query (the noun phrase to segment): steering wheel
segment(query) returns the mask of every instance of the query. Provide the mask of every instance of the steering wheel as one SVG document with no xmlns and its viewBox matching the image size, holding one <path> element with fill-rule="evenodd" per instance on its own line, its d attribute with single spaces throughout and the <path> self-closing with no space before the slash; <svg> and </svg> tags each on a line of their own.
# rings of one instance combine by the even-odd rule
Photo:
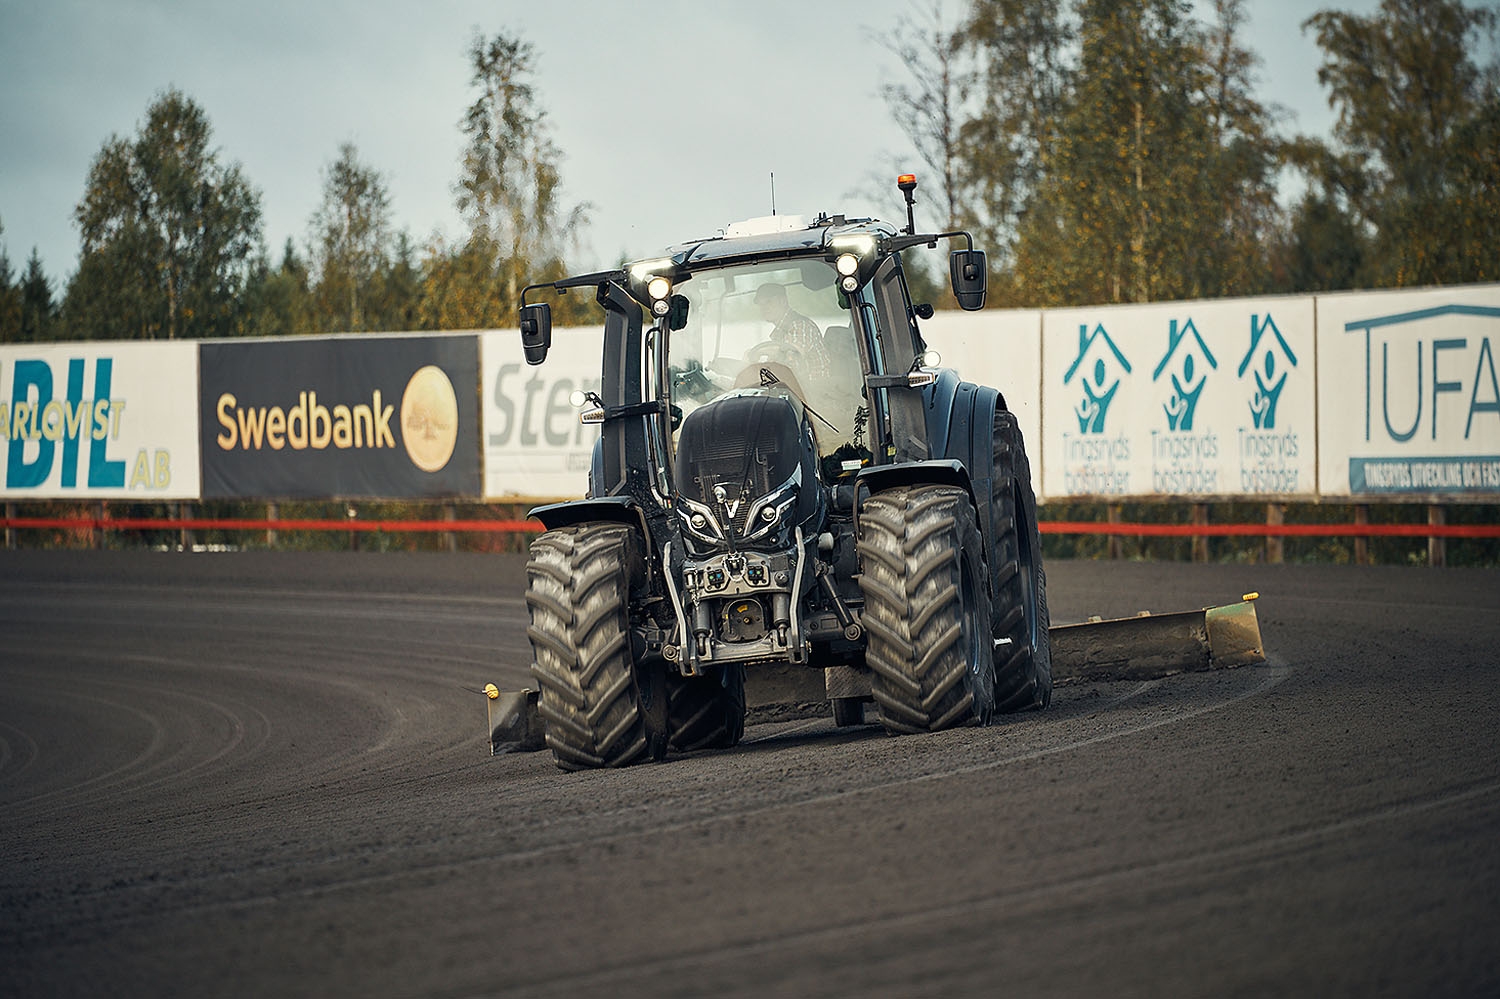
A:
<svg viewBox="0 0 1500 999">
<path fill-rule="evenodd" d="M 695 363 L 691 366 L 683 369 L 673 369 L 671 373 L 674 394 L 696 401 L 706 401 L 721 391 L 707 375 L 702 366 Z"/>
<path fill-rule="evenodd" d="M 744 354 L 745 361 L 752 364 L 760 361 L 777 362 L 795 369 L 800 367 L 802 362 L 802 351 L 782 341 L 767 339 L 752 346 Z"/>
</svg>

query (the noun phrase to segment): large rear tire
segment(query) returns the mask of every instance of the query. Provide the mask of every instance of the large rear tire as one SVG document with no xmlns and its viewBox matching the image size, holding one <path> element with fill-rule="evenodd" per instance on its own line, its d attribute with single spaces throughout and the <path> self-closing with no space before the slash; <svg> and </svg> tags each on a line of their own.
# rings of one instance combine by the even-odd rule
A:
<svg viewBox="0 0 1500 999">
<path fill-rule="evenodd" d="M 531 617 L 528 633 L 536 659 L 531 668 L 540 685 L 539 711 L 546 723 L 545 740 L 562 770 L 625 766 L 650 754 L 629 639 L 629 584 L 642 570 L 637 535 L 627 526 L 605 523 L 584 523 L 545 532 L 533 542 L 527 568 L 528 588 L 526 598 Z"/>
<path fill-rule="evenodd" d="M 669 747 L 675 750 L 687 752 L 703 749 L 720 749 L 735 746 L 743 736 L 746 711 L 743 665 L 709 669 L 704 676 L 687 677 L 670 670 L 667 675 Z"/>
<path fill-rule="evenodd" d="M 996 674 L 995 697 L 997 710 L 1005 712 L 1044 707 L 1050 702 L 1052 685 L 1046 581 L 1029 463 L 1016 419 L 1013 413 L 1003 411 L 996 413 L 994 438 L 995 568 L 994 637 L 1002 642 L 995 649 Z"/>
<path fill-rule="evenodd" d="M 871 496 L 860 509 L 858 550 L 863 564 L 860 582 L 865 602 L 862 621 L 868 636 L 866 659 L 880 721 L 890 733 L 916 733 L 987 722 L 994 707 L 994 663 L 991 636 L 985 625 L 992 617 L 984 551 L 974 508 L 965 490 L 940 484 L 894 488 Z"/>
</svg>

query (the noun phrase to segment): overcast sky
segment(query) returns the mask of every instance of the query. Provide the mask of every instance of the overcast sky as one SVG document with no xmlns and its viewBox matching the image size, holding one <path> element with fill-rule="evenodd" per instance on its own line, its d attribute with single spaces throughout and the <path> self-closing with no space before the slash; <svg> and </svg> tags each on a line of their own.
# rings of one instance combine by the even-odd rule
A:
<svg viewBox="0 0 1500 999">
<path fill-rule="evenodd" d="M 770 210 L 773 171 L 778 212 L 897 215 L 899 199 L 874 178 L 921 167 L 879 97 L 881 81 L 903 78 L 898 62 L 873 39 L 926 0 L 758 0 L 754 2 L 466 0 L 237 0 L 0 0 L 0 242 L 18 272 L 35 246 L 57 294 L 76 266 L 80 238 L 71 213 L 82 195 L 91 161 L 111 134 L 134 137 L 154 96 L 174 85 L 206 110 L 221 159 L 238 162 L 261 193 L 267 246 L 275 260 L 289 236 L 302 248 L 321 192 L 322 172 L 348 140 L 387 183 L 396 225 L 421 245 L 435 233 L 461 234 L 452 194 L 462 142 L 458 122 L 470 99 L 466 51 L 474 34 L 519 33 L 537 48 L 535 84 L 561 151 L 566 199 L 592 204 L 585 244 L 570 262 L 580 270 L 605 267 Z M 1320 6 L 1369 11 L 1377 0 L 1324 3 L 1253 0 L 1247 42 L 1261 57 L 1259 97 L 1296 112 L 1294 130 L 1326 136 L 1333 120 L 1315 76 L 1320 53 L 1299 24 Z M 935 225 L 936 215 L 932 182 L 918 191 L 920 211 Z"/>
</svg>

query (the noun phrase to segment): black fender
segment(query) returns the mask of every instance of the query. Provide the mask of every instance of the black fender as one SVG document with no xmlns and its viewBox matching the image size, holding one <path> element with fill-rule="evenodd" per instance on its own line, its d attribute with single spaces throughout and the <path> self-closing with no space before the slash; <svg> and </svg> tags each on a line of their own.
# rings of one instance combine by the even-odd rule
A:
<svg viewBox="0 0 1500 999">
<path fill-rule="evenodd" d="M 651 542 L 652 536 L 648 529 L 645 513 L 631 496 L 616 496 L 594 497 L 539 506 L 528 511 L 528 516 L 537 518 L 548 531 L 587 522 L 601 522 L 618 523 L 632 528 L 637 537 L 637 545 L 642 557 L 641 561 L 644 572 L 630 580 L 633 597 L 638 599 L 654 594 L 657 574 L 649 567 L 660 562 Z"/>
<path fill-rule="evenodd" d="M 930 459 L 926 460 L 868 467 L 861 470 L 855 479 L 854 529 L 857 537 L 859 532 L 860 497 L 866 492 L 873 494 L 904 486 L 931 484 L 949 485 L 962 488 L 974 504 L 982 523 L 986 509 L 978 505 L 969 475 L 962 463 L 954 459 Z"/>
<path fill-rule="evenodd" d="M 866 467 L 856 475 L 856 493 L 866 490 L 875 493 L 898 487 L 921 484 L 943 484 L 956 486 L 965 490 L 972 502 L 975 496 L 969 473 L 961 461 L 950 458 L 943 458 Z"/>
<path fill-rule="evenodd" d="M 591 521 L 621 522 L 638 530 L 643 541 L 650 537 L 643 511 L 631 496 L 621 496 L 595 497 L 538 506 L 528 511 L 528 517 L 535 517 L 549 530 Z"/>
<path fill-rule="evenodd" d="M 944 370 L 937 381 L 925 390 L 928 435 L 934 456 L 959 462 L 967 472 L 987 549 L 992 552 L 995 540 L 995 505 L 993 501 L 995 414 L 1006 409 L 1004 398 L 997 389 L 963 381 L 952 370 Z"/>
</svg>

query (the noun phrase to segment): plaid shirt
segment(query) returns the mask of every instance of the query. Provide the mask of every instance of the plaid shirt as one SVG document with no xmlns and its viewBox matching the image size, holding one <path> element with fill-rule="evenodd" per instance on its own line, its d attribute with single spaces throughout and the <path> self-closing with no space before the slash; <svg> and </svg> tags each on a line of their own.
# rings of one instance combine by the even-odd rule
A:
<svg viewBox="0 0 1500 999">
<path fill-rule="evenodd" d="M 770 339 L 782 343 L 799 351 L 802 359 L 800 375 L 813 379 L 828 378 L 831 374 L 831 358 L 817 325 L 810 319 L 789 308 L 771 332 Z"/>
</svg>

